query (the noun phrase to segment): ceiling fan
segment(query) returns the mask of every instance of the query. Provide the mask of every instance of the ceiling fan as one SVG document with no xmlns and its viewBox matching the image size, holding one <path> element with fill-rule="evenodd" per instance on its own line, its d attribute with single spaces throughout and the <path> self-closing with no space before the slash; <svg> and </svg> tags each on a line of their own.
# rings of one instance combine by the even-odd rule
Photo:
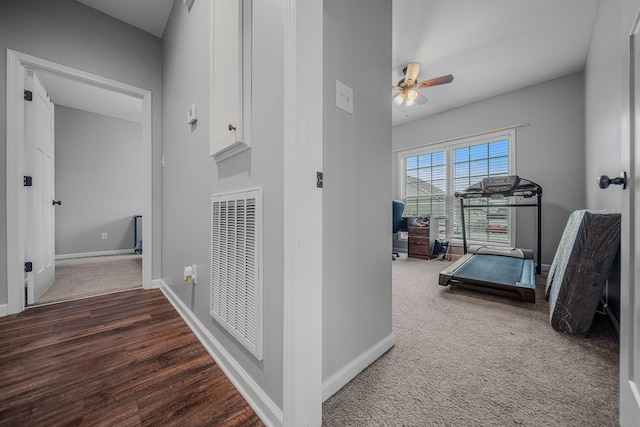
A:
<svg viewBox="0 0 640 427">
<path fill-rule="evenodd" d="M 417 89 L 444 84 L 452 83 L 453 77 L 451 74 L 419 82 L 417 81 L 417 77 L 420 70 L 421 64 L 416 62 L 411 62 L 403 70 L 404 78 L 398 82 L 398 85 L 391 88 L 394 90 L 399 90 L 400 92 L 394 95 L 393 100 L 396 105 L 402 105 L 403 103 L 407 106 L 410 106 L 416 103 L 421 106 L 429 100 L 421 94 Z"/>
</svg>

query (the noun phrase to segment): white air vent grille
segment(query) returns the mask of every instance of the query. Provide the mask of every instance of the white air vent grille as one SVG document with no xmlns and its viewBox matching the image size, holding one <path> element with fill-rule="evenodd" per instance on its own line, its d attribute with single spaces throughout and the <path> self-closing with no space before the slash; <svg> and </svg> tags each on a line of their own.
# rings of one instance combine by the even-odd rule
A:
<svg viewBox="0 0 640 427">
<path fill-rule="evenodd" d="M 211 205 L 212 220 L 210 313 L 214 319 L 226 329 L 260 360 L 262 360 L 262 296 L 261 271 L 261 227 L 262 223 L 261 206 L 261 188 L 244 192 L 212 196 Z"/>
</svg>

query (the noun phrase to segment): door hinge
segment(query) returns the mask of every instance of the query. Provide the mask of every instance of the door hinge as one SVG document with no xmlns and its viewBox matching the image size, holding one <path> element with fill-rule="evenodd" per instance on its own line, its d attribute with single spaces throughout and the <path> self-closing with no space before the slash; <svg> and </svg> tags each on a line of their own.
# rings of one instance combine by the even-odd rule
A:
<svg viewBox="0 0 640 427">
<path fill-rule="evenodd" d="M 24 92 L 24 100 L 28 101 L 32 101 L 32 91 L 26 90 Z"/>
<path fill-rule="evenodd" d="M 24 265 L 24 271 L 25 273 L 32 272 L 33 268 L 32 262 L 25 262 Z"/>
<path fill-rule="evenodd" d="M 317 188 L 323 188 L 323 172 L 317 172 L 317 182 L 316 184 Z"/>
<path fill-rule="evenodd" d="M 24 176 L 23 179 L 24 177 L 23 185 L 27 187 L 33 186 L 32 185 L 32 177 L 30 176 Z"/>
</svg>

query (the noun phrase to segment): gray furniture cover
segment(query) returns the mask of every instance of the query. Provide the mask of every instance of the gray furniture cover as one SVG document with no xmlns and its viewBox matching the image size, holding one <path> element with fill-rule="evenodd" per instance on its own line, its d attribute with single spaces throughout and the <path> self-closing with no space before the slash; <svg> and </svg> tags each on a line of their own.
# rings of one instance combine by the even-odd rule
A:
<svg viewBox="0 0 640 427">
<path fill-rule="evenodd" d="M 546 295 L 549 301 L 551 326 L 556 330 L 580 336 L 586 336 L 590 328 L 604 287 L 620 244 L 621 215 L 619 213 L 579 210 L 571 214 L 566 225 L 547 278 Z"/>
</svg>

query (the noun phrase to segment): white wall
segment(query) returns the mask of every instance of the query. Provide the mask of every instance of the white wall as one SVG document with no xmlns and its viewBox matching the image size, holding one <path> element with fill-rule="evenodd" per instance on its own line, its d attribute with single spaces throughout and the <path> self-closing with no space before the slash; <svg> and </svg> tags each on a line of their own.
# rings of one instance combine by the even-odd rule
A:
<svg viewBox="0 0 640 427">
<path fill-rule="evenodd" d="M 325 176 L 323 199 L 323 376 L 324 382 L 348 381 L 350 377 L 335 378 L 335 374 L 372 350 L 376 345 L 392 337 L 391 319 L 391 107 L 389 86 L 391 67 L 391 1 L 358 1 L 324 0 L 324 54 L 323 161 Z M 354 115 L 335 107 L 335 80 L 340 81 L 353 89 Z"/>
<path fill-rule="evenodd" d="M 584 79 L 582 72 L 570 75 L 494 97 L 393 128 L 393 147 L 394 151 L 522 123 L 530 123 L 530 126 L 518 128 L 516 132 L 516 172 L 520 176 L 538 183 L 543 189 L 542 260 L 544 264 L 551 264 L 568 216 L 572 211 L 585 208 Z M 534 208 L 518 208 L 517 213 L 517 247 L 536 249 L 536 220 Z M 398 198 L 398 155 L 394 154 L 393 169 L 393 197 Z"/>
<path fill-rule="evenodd" d="M 623 45 L 620 41 L 620 0 L 600 1 L 590 45 L 587 61 L 585 66 L 586 162 L 586 208 L 597 210 L 609 210 L 620 211 L 622 206 L 622 197 L 621 188 L 617 187 L 601 190 L 596 183 L 596 178 L 600 175 L 618 176 L 622 169 L 621 145 L 622 85 L 623 72 L 621 59 L 626 53 Z"/>
<path fill-rule="evenodd" d="M 163 39 L 163 151 L 166 165 L 162 170 L 163 190 L 163 234 L 162 279 L 185 305 L 191 314 L 197 318 L 274 404 L 281 409 L 283 400 L 283 237 L 284 233 L 283 210 L 284 8 L 284 0 L 253 1 L 253 37 L 252 148 L 219 163 L 209 156 L 209 13 L 210 1 L 196 1 L 189 13 L 181 1 L 175 2 Z M 263 187 L 264 231 L 264 269 L 262 273 L 264 286 L 264 359 L 259 362 L 221 327 L 209 315 L 210 245 L 210 198 L 212 194 L 258 187 Z M 191 286 L 182 281 L 183 266 L 195 264 L 200 278 L 197 286 Z M 194 127 L 186 123 L 187 108 L 197 103 L 199 119 Z"/>
<path fill-rule="evenodd" d="M 153 277 L 159 277 L 160 237 L 159 230 L 160 216 L 160 177 L 159 173 L 161 132 L 160 124 L 161 103 L 161 42 L 158 38 L 88 7 L 73 0 L 23 0 L 0 3 L 0 165 L 6 165 L 6 49 L 10 49 L 152 91 L 152 138 L 154 162 L 153 174 L 154 241 Z M 0 230 L 0 304 L 7 303 L 6 264 L 6 227 L 2 226 Z M 6 224 L 6 174 L 0 174 L 0 224 Z"/>
<path fill-rule="evenodd" d="M 55 109 L 55 129 L 56 159 L 55 184 L 56 198 L 64 203 L 56 208 L 55 255 L 121 250 L 128 249 L 133 253 L 134 241 L 133 215 L 142 214 L 143 207 L 142 127 L 140 123 L 115 118 L 57 105 Z M 101 239 L 104 232 L 108 233 L 108 240 Z"/>
</svg>

